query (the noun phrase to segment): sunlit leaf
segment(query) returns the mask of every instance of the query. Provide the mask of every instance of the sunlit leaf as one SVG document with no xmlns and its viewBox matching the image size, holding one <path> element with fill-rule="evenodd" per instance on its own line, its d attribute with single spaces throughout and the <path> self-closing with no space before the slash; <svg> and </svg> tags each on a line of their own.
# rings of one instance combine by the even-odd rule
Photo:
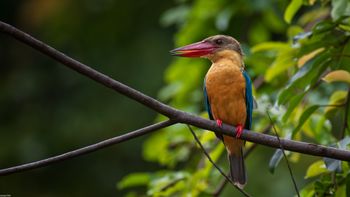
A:
<svg viewBox="0 0 350 197">
<path fill-rule="evenodd" d="M 318 49 L 317 49 L 313 51 L 312 52 L 305 55 L 300 58 L 299 59 L 297 64 L 299 68 L 303 66 L 306 62 L 313 58 L 318 54 L 324 50 L 324 48 L 320 48 Z"/>
<path fill-rule="evenodd" d="M 317 176 L 324 173 L 328 172 L 328 171 L 325 164 L 322 160 L 319 160 L 315 162 L 308 167 L 306 174 L 305 179 Z"/>
<path fill-rule="evenodd" d="M 350 25 L 340 24 L 339 27 L 340 28 L 345 31 L 350 32 Z"/>
<path fill-rule="evenodd" d="M 322 79 L 325 81 L 329 83 L 336 82 L 345 82 L 349 84 L 350 86 L 350 73 L 348 71 L 342 70 L 335 70 L 337 71 L 333 71 L 329 73 L 324 77 Z"/>
<path fill-rule="evenodd" d="M 334 109 L 337 109 L 337 107 L 335 106 L 339 105 L 344 104 L 347 96 L 347 91 L 338 90 L 340 91 L 336 91 L 332 94 L 328 103 L 328 105 L 325 109 L 325 113 L 328 113 Z"/>
<path fill-rule="evenodd" d="M 292 0 L 288 6 L 284 14 L 284 19 L 287 23 L 291 23 L 291 22 L 293 18 L 296 13 L 300 8 L 302 6 L 303 0 Z"/>
<path fill-rule="evenodd" d="M 313 5 L 316 1 L 317 0 L 308 0 L 309 5 Z"/>
<path fill-rule="evenodd" d="M 300 196 L 305 197 L 313 197 L 315 196 L 315 192 L 314 187 L 312 182 L 310 183 L 306 186 L 300 191 Z"/>
<path fill-rule="evenodd" d="M 131 187 L 140 186 L 146 186 L 151 179 L 150 174 L 148 173 L 131 173 L 133 174 L 129 174 L 122 179 L 122 180 L 118 182 L 117 187 L 119 190 Z"/>
</svg>

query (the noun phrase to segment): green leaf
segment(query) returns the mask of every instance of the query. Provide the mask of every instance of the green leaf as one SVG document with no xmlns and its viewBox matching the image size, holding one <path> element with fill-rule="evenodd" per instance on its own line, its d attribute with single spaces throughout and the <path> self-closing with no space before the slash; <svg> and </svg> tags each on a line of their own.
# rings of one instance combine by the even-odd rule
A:
<svg viewBox="0 0 350 197">
<path fill-rule="evenodd" d="M 170 196 L 177 191 L 183 191 L 185 186 L 186 186 L 183 181 L 184 180 L 190 177 L 190 174 L 186 172 L 182 171 L 177 171 L 179 172 L 173 172 L 157 173 L 152 179 L 150 184 L 150 188 L 147 192 L 148 195 L 155 196 Z"/>
<path fill-rule="evenodd" d="M 306 93 L 305 91 L 304 93 L 300 94 L 297 95 L 292 98 L 289 103 L 287 110 L 283 116 L 282 119 L 283 122 L 286 122 L 290 116 L 290 115 L 294 110 L 296 107 L 301 101 L 304 97 Z"/>
<path fill-rule="evenodd" d="M 117 187 L 117 188 L 121 190 L 127 188 L 131 187 L 147 185 L 150 181 L 151 180 L 150 175 L 151 174 L 145 173 L 131 173 L 133 174 L 129 174 L 122 179 L 122 180 L 118 182 Z"/>
<path fill-rule="evenodd" d="M 324 33 L 328 31 L 331 31 L 336 25 L 335 23 L 329 20 L 324 20 L 326 21 L 322 21 L 316 24 L 312 29 L 313 34 L 319 34 Z"/>
<path fill-rule="evenodd" d="M 305 197 L 313 197 L 315 196 L 315 192 L 314 187 L 312 182 L 310 183 L 306 186 L 300 191 L 300 196 Z"/>
<path fill-rule="evenodd" d="M 325 112 L 326 114 L 330 112 L 334 109 L 337 109 L 337 107 L 332 106 L 335 105 L 340 105 L 344 103 L 345 103 L 345 102 L 347 95 L 347 91 L 340 90 L 338 91 L 333 92 L 333 93 L 330 98 L 328 103 L 329 107 L 328 105 L 325 109 Z"/>
<path fill-rule="evenodd" d="M 291 23 L 292 20 L 297 11 L 299 10 L 303 3 L 303 0 L 292 0 L 288 6 L 284 14 L 284 19 L 287 23 Z"/>
<path fill-rule="evenodd" d="M 343 16 L 349 16 L 350 14 L 350 1 L 346 0 L 332 0 L 332 6 L 331 15 L 334 21 L 342 17 Z"/>
<path fill-rule="evenodd" d="M 297 126 L 292 132 L 292 139 L 295 135 L 301 128 L 307 120 L 312 114 L 313 113 L 319 108 L 319 105 L 314 105 L 310 107 L 305 110 L 302 114 L 299 120 L 299 122 Z"/>
<path fill-rule="evenodd" d="M 279 53 L 277 57 L 273 63 L 267 70 L 265 74 L 265 79 L 267 82 L 271 82 L 274 78 L 278 76 L 289 68 L 295 65 L 296 65 L 295 56 L 295 49 L 290 48 L 290 49 L 285 50 L 280 52 Z"/>
<path fill-rule="evenodd" d="M 350 196 L 350 173 L 349 173 L 346 178 L 346 196 Z"/>
<path fill-rule="evenodd" d="M 307 54 L 306 54 L 299 58 L 298 62 L 298 66 L 299 68 L 301 67 L 307 62 L 323 51 L 324 51 L 324 48 L 319 48 L 315 50 Z"/>
<path fill-rule="evenodd" d="M 318 79 L 327 67 L 328 66 L 330 54 L 325 52 L 316 56 L 310 60 L 303 66 L 298 70 L 298 71 L 291 79 L 288 83 L 287 87 L 280 92 L 278 97 L 277 104 L 280 105 L 290 101 L 290 100 L 296 93 L 301 92 L 305 92 L 306 90 L 305 89 L 313 85 Z"/>
<path fill-rule="evenodd" d="M 322 160 L 319 160 L 315 162 L 308 167 L 306 174 L 305 179 L 317 176 L 324 173 L 328 172 L 327 168 L 326 167 L 326 166 Z"/>
<path fill-rule="evenodd" d="M 344 185 L 340 185 L 337 189 L 335 193 L 335 197 L 345 197 L 346 195 L 346 186 Z"/>
</svg>

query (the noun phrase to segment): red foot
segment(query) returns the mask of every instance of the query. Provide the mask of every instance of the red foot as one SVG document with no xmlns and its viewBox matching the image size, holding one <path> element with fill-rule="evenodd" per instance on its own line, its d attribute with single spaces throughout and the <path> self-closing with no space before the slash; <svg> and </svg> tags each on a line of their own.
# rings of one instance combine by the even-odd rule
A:
<svg viewBox="0 0 350 197">
<path fill-rule="evenodd" d="M 236 125 L 236 136 L 234 137 L 239 138 L 240 138 L 243 132 L 243 126 L 241 124 L 237 124 L 239 125 Z"/>
<path fill-rule="evenodd" d="M 222 127 L 222 121 L 218 119 L 217 118 L 216 122 L 219 127 Z"/>
</svg>

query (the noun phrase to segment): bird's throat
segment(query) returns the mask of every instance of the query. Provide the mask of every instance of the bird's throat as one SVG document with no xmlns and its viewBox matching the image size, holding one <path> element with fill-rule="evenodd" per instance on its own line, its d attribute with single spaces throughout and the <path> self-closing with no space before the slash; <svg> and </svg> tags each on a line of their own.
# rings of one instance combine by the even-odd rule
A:
<svg viewBox="0 0 350 197">
<path fill-rule="evenodd" d="M 241 54 L 240 54 L 235 51 L 229 50 L 222 50 L 208 56 L 208 58 L 213 64 L 214 65 L 220 66 L 223 65 L 232 65 L 238 67 L 238 69 L 240 69 L 244 67 L 243 58 Z"/>
</svg>

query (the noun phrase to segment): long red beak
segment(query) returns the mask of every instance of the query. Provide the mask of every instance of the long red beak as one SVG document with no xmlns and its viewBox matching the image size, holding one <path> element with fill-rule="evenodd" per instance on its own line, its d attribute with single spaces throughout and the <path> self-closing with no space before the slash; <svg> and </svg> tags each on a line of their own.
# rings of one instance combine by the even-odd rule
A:
<svg viewBox="0 0 350 197">
<path fill-rule="evenodd" d="M 204 41 L 200 41 L 192 44 L 177 48 L 170 51 L 171 54 L 175 56 L 190 57 L 201 57 L 209 54 L 213 52 L 217 47 L 214 46 L 214 45 Z"/>
</svg>

